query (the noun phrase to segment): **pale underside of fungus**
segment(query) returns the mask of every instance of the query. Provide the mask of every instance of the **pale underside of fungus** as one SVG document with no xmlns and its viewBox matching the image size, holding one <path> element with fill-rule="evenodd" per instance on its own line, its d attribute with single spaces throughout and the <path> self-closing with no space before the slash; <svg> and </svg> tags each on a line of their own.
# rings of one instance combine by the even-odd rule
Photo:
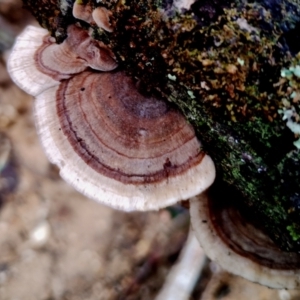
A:
<svg viewBox="0 0 300 300">
<path fill-rule="evenodd" d="M 282 251 L 257 225 L 253 219 L 253 216 L 247 216 L 237 204 L 239 199 L 235 199 L 234 195 L 227 191 L 217 191 L 213 186 L 212 190 L 191 199 L 190 204 L 191 222 L 197 238 L 208 257 L 219 264 L 223 268 L 234 274 L 241 276 L 251 281 L 274 288 L 283 289 L 281 288 L 297 289 L 300 285 L 300 258 L 298 253 Z M 226 200 L 222 198 L 227 194 Z"/>
<path fill-rule="evenodd" d="M 45 30 L 29 26 L 18 38 L 8 62 L 8 69 L 14 81 L 29 94 L 36 96 L 35 105 L 35 117 L 37 129 L 42 143 L 50 161 L 59 166 L 61 176 L 78 190 L 89 197 L 118 209 L 129 210 L 139 210 L 158 209 L 199 194 L 209 187 L 215 178 L 214 165 L 210 157 L 204 153 L 192 127 L 180 113 L 163 101 L 140 93 L 133 81 L 121 72 L 98 72 L 91 70 L 111 71 L 117 67 L 112 54 L 98 42 L 94 40 L 82 29 L 73 25 L 68 28 L 68 37 L 62 44 L 58 45 L 54 43 Z"/>
</svg>

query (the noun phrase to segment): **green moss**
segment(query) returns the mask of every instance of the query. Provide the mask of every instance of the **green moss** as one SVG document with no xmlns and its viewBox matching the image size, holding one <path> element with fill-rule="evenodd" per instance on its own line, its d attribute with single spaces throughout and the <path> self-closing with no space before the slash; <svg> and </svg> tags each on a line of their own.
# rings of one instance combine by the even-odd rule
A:
<svg viewBox="0 0 300 300">
<path fill-rule="evenodd" d="M 287 225 L 287 230 L 288 230 L 293 240 L 293 241 L 297 241 L 300 240 L 300 235 L 297 227 L 296 229 L 294 225 L 289 225 L 288 227 Z"/>
</svg>

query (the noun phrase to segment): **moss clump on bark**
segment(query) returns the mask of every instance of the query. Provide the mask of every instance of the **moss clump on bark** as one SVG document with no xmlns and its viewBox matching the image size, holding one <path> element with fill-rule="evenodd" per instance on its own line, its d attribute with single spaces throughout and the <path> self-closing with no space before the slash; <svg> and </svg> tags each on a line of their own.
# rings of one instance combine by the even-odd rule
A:
<svg viewBox="0 0 300 300">
<path fill-rule="evenodd" d="M 265 0 L 244 2 L 219 0 L 209 1 L 196 1 L 189 11 L 178 12 L 173 5 L 173 1 L 153 0 L 90 1 L 95 6 L 104 5 L 113 12 L 112 23 L 114 30 L 111 34 L 94 27 L 94 37 L 106 43 L 115 53 L 122 68 L 139 81 L 139 86 L 144 87 L 144 92 L 154 93 L 176 104 L 194 126 L 206 150 L 212 157 L 216 165 L 219 179 L 232 186 L 240 193 L 241 199 L 261 221 L 262 226 L 279 246 L 286 250 L 300 250 L 300 199 L 299 168 L 300 154 L 297 146 L 298 134 L 287 125 L 287 120 L 297 124 L 296 114 L 287 113 L 292 105 L 297 108 L 297 94 L 300 89 L 299 78 L 294 74 L 290 74 L 297 66 L 296 55 L 300 50 L 300 0 Z M 53 33 L 55 24 L 45 20 L 42 13 L 41 23 Z M 64 20 L 64 27 L 68 24 L 75 22 L 70 15 L 71 2 Z M 61 6 L 62 2 L 57 2 L 53 13 L 58 9 L 62 16 Z M 31 8 L 37 16 L 39 12 Z M 47 14 L 47 20 L 51 20 Z"/>
</svg>

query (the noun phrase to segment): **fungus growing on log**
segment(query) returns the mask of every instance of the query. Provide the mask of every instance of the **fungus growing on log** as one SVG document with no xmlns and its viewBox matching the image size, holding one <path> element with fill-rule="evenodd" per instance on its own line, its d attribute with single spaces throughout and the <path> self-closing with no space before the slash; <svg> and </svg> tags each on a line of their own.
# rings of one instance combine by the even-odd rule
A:
<svg viewBox="0 0 300 300">
<path fill-rule="evenodd" d="M 93 22 L 92 13 L 92 6 L 88 4 L 84 4 L 80 1 L 75 1 L 75 2 L 73 6 L 72 13 L 75 18 L 86 22 L 89 23 Z"/>
<path fill-rule="evenodd" d="M 92 13 L 92 15 L 93 19 L 97 25 L 99 27 L 109 32 L 111 32 L 113 31 L 112 27 L 110 23 L 110 17 L 112 14 L 109 10 L 104 7 L 97 7 Z"/>
<path fill-rule="evenodd" d="M 210 158 L 201 151 L 201 145 L 195 136 L 193 129 L 179 112 L 171 108 L 164 102 L 151 97 L 146 97 L 140 94 L 131 80 L 122 73 L 101 73 L 83 72 L 42 93 L 36 98 L 35 107 L 35 115 L 37 127 L 45 150 L 51 162 L 57 164 L 61 170 L 61 176 L 81 192 L 89 197 L 119 209 L 130 210 L 139 210 L 156 209 L 170 205 L 182 199 L 186 199 L 203 191 L 211 184 L 215 176 L 213 163 Z"/>
<path fill-rule="evenodd" d="M 74 74 L 80 73 L 88 68 L 104 71 L 114 70 L 118 66 L 110 52 L 105 48 L 101 47 L 101 43 L 92 39 L 85 31 L 71 24 L 68 29 L 68 36 L 63 43 L 58 45 L 49 35 L 46 30 L 32 26 L 28 26 L 18 37 L 9 59 L 8 64 L 8 70 L 12 78 L 23 90 L 32 95 L 36 96 L 46 89 L 58 84 L 60 80 L 69 78 Z"/>
<path fill-rule="evenodd" d="M 286 252 L 282 250 L 262 231 L 257 216 L 249 215 L 249 210 L 241 206 L 240 195 L 235 194 L 229 189 L 219 188 L 213 185 L 209 191 L 191 199 L 190 204 L 191 222 L 197 238 L 208 257 L 219 264 L 223 268 L 232 273 L 243 277 L 249 280 L 274 288 L 287 288 L 294 289 L 300 287 L 300 257 L 298 252 Z M 226 194 L 226 200 L 223 199 Z"/>
<path fill-rule="evenodd" d="M 112 32 L 113 30 L 110 22 L 110 18 L 112 14 L 107 8 L 103 7 L 98 7 L 93 10 L 92 6 L 88 2 L 87 4 L 79 3 L 81 1 L 76 1 L 73 6 L 72 13 L 75 18 L 84 21 L 89 24 L 94 25 L 96 24 L 99 28 L 106 30 L 104 31 Z"/>
<path fill-rule="evenodd" d="M 283 249 L 290 251 L 300 250 L 300 192 L 299 188 L 300 166 L 300 146 L 298 130 L 299 118 L 299 95 L 300 85 L 298 74 L 300 63 L 300 46 L 299 39 L 300 17 L 300 6 L 298 0 L 283 0 L 272 2 L 265 0 L 244 1 L 156 0 L 101 0 L 76 1 L 95 8 L 105 6 L 112 14 L 113 32 L 107 32 L 90 23 L 84 24 L 96 39 L 104 43 L 112 50 L 123 70 L 133 78 L 139 78 L 148 90 L 174 103 L 180 108 L 198 133 L 205 149 L 213 158 L 219 178 L 245 195 L 242 201 L 255 213 L 262 215 L 263 225 L 270 237 Z M 59 43 L 66 37 L 67 27 L 77 21 L 72 14 L 74 1 L 59 1 L 45 0 L 40 4 L 33 0 L 23 0 L 24 4 L 33 14 L 42 26 L 46 27 Z"/>
<path fill-rule="evenodd" d="M 107 33 L 90 23 L 89 31 L 93 31 L 93 37 L 104 43 L 114 52 L 124 71 L 134 78 L 139 78 L 149 91 L 158 94 L 179 106 L 201 135 L 201 139 L 216 163 L 219 180 L 244 195 L 239 199 L 252 213 L 262 216 L 260 225 L 273 242 L 269 241 L 267 237 L 263 238 L 263 244 L 274 249 L 278 246 L 282 251 L 276 250 L 289 264 L 298 267 L 298 258 L 295 253 L 300 250 L 299 194 L 300 158 L 298 128 L 299 81 L 300 51 L 299 41 L 300 7 L 299 2 L 292 0 L 282 0 L 270 5 L 269 1 L 212 1 L 167 1 L 115 0 L 99 2 L 95 0 L 87 2 L 94 7 L 104 4 L 113 15 L 113 32 Z M 49 29 L 59 42 L 62 32 L 65 33 L 67 25 L 77 22 L 73 17 L 59 19 L 62 23 L 47 21 L 58 18 L 42 7 L 36 8 L 36 2 L 32 0 L 24 0 L 41 23 Z M 260 253 L 253 257 L 264 266 L 263 270 L 273 274 L 270 264 L 276 265 L 275 269 L 288 269 L 279 257 L 279 263 L 265 256 Z M 292 272 L 286 271 L 280 287 L 291 287 Z M 71 78 L 50 89 L 62 90 L 74 78 Z M 220 236 L 231 235 L 222 233 L 222 228 L 214 224 L 211 229 L 219 229 Z M 66 10 L 72 11 L 73 5 L 71 0 Z M 243 246 L 232 246 L 237 253 Z M 269 286 L 277 286 L 270 281 L 265 280 Z M 245 252 L 255 253 L 250 248 Z M 55 11 L 61 10 L 58 4 Z M 260 282 L 264 280 L 252 279 Z"/>
<path fill-rule="evenodd" d="M 179 112 L 163 101 L 150 96 L 142 95 L 133 81 L 122 72 L 97 72 L 85 69 L 111 70 L 116 67 L 115 61 L 102 55 L 102 50 L 82 29 L 72 26 L 68 31 L 68 38 L 60 45 L 48 44 L 49 37 L 41 34 L 37 37 L 32 36 L 33 29 L 27 29 L 17 41 L 8 64 L 8 68 L 15 82 L 35 97 L 35 114 L 36 124 L 40 138 L 50 161 L 59 165 L 61 176 L 78 190 L 89 197 L 118 209 L 129 210 L 139 210 L 158 209 L 189 198 L 202 192 L 210 186 L 215 176 L 215 169 L 211 158 L 204 153 L 192 127 Z M 24 72 L 29 74 L 29 66 L 22 67 L 23 58 L 20 54 L 24 40 L 28 42 L 30 37 L 44 40 L 43 44 L 36 42 L 30 53 L 26 54 L 25 59 L 30 59 L 33 64 L 30 71 L 37 73 L 32 78 L 43 76 L 45 84 L 24 80 Z M 49 48 L 57 50 L 58 54 L 53 55 Z M 65 67 L 65 57 L 70 63 Z M 91 46 L 94 54 L 89 55 Z M 76 63 L 72 69 L 73 58 Z M 62 71 L 59 61 L 61 56 Z"/>
</svg>

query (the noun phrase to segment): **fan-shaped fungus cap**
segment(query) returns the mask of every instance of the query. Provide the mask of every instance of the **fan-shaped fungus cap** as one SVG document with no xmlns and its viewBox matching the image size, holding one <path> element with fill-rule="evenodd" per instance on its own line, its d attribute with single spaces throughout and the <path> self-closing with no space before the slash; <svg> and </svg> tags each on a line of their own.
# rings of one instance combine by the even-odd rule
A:
<svg viewBox="0 0 300 300">
<path fill-rule="evenodd" d="M 92 12 L 92 16 L 97 26 L 109 32 L 112 32 L 113 30 L 113 29 L 110 22 L 110 18 L 112 14 L 109 10 L 104 7 L 98 7 Z"/>
<path fill-rule="evenodd" d="M 108 50 L 103 48 L 100 43 L 94 40 L 88 35 L 86 31 L 71 24 L 68 29 L 68 37 L 63 43 L 58 45 L 49 35 L 46 30 L 32 26 L 28 26 L 17 39 L 14 47 L 8 61 L 8 70 L 15 83 L 28 93 L 34 96 L 39 94 L 46 89 L 53 86 L 58 85 L 60 80 L 69 78 L 74 74 L 82 72 L 89 67 L 97 70 L 106 71 L 116 68 L 117 64 Z"/>
<path fill-rule="evenodd" d="M 112 32 L 113 30 L 112 26 L 110 22 L 110 17 L 112 16 L 112 12 L 107 9 L 108 8 L 102 7 L 98 7 L 93 10 L 93 9 L 90 3 L 85 4 L 80 1 L 75 1 L 72 12 L 74 17 L 78 19 L 86 22 L 92 25 L 96 25 L 100 28 L 106 30 L 104 31 Z"/>
<path fill-rule="evenodd" d="M 89 3 L 85 4 L 81 1 L 76 0 L 73 6 L 72 13 L 75 18 L 86 22 L 90 24 L 93 20 L 92 15 L 92 7 Z"/>
<path fill-rule="evenodd" d="M 193 128 L 187 123 L 182 115 L 162 101 L 154 98 L 141 95 L 131 80 L 122 73 L 104 73 L 83 71 L 89 67 L 99 70 L 112 70 L 117 66 L 110 52 L 88 36 L 85 30 L 72 25 L 68 29 L 68 38 L 58 46 L 43 30 L 30 27 L 19 37 L 9 59 L 8 68 L 15 82 L 32 95 L 36 95 L 35 110 L 36 123 L 42 142 L 50 160 L 61 168 L 61 174 L 63 178 L 89 197 L 117 208 L 128 210 L 136 210 L 157 209 L 188 198 L 204 191 L 213 182 L 215 175 L 214 163 L 201 149 L 201 145 L 195 136 Z M 24 54 L 21 49 L 28 47 Z"/>
<path fill-rule="evenodd" d="M 141 95 L 132 81 L 121 72 L 113 73 L 102 73 L 84 72 L 64 81 L 60 85 L 47 90 L 38 96 L 35 103 L 35 115 L 37 127 L 45 150 L 51 162 L 59 166 L 61 176 L 78 190 L 89 197 L 118 209 L 129 210 L 141 210 L 158 209 L 203 192 L 213 182 L 215 175 L 215 170 L 213 162 L 201 149 L 201 145 L 195 136 L 193 128 L 177 110 L 171 108 L 163 101 L 154 98 Z"/>
<path fill-rule="evenodd" d="M 44 89 L 58 84 L 58 81 L 54 79 L 46 74 L 44 74 L 38 70 L 35 56 L 35 52 L 43 45 L 45 36 L 49 33 L 44 29 L 32 26 L 28 26 L 18 37 L 11 53 L 8 60 L 7 67 L 10 75 L 14 82 L 21 88 L 26 92 L 34 96 L 40 93 Z"/>
<path fill-rule="evenodd" d="M 271 239 L 245 214 L 242 215 L 235 202 L 230 199 L 232 195 L 226 191 L 217 191 L 213 186 L 211 190 L 190 200 L 190 209 L 192 226 L 195 231 L 196 236 L 208 257 L 215 261 L 224 269 L 234 274 L 239 275 L 249 280 L 274 288 L 300 288 L 300 254 L 292 252 L 285 252 L 279 249 Z"/>
</svg>

